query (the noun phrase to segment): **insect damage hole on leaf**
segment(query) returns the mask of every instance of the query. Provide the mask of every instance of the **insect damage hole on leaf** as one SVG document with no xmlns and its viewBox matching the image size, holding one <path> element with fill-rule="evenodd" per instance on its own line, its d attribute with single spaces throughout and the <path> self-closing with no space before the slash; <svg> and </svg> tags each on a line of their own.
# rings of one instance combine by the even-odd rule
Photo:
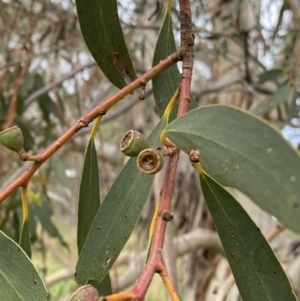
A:
<svg viewBox="0 0 300 301">
<path fill-rule="evenodd" d="M 107 267 L 111 260 L 111 257 L 109 257 L 104 261 L 103 266 L 103 267 Z"/>
</svg>

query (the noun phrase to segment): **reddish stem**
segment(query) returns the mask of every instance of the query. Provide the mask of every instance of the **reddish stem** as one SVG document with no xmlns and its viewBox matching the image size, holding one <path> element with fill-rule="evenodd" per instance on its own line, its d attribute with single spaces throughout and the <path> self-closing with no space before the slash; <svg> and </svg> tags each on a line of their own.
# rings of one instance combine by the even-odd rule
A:
<svg viewBox="0 0 300 301">
<path fill-rule="evenodd" d="M 179 157 L 179 151 L 177 151 L 168 161 L 166 173 L 163 185 L 161 191 L 161 197 L 159 209 L 159 215 L 157 219 L 156 224 L 155 231 L 151 248 L 150 255 L 145 268 L 142 274 L 137 281 L 136 284 L 132 290 L 132 293 L 136 296 L 134 300 L 139 301 L 145 300 L 144 298 L 152 279 L 155 272 L 159 272 L 162 270 L 161 267 L 164 266 L 162 255 L 162 250 L 164 241 L 166 225 L 168 220 L 167 216 L 170 216 L 171 203 L 174 186 L 176 171 L 177 164 Z"/>
</svg>

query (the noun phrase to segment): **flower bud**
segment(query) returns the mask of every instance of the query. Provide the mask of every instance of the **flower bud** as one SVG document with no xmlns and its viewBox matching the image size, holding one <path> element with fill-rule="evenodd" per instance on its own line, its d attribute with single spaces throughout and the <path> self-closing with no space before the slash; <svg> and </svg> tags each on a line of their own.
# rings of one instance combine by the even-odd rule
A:
<svg viewBox="0 0 300 301">
<path fill-rule="evenodd" d="M 17 152 L 20 156 L 24 153 L 25 153 L 24 146 L 24 140 L 23 135 L 19 127 L 15 126 L 10 128 L 9 128 L 1 132 L 0 133 L 0 143 L 5 146 L 9 150 Z"/>
<path fill-rule="evenodd" d="M 162 168 L 164 163 L 164 159 L 163 155 L 159 150 L 151 148 L 147 148 L 140 152 L 137 158 L 137 165 L 140 171 L 141 171 L 146 174 L 153 174 L 159 172 Z"/>
<path fill-rule="evenodd" d="M 149 148 L 149 144 L 145 138 L 140 132 L 132 130 L 129 130 L 123 137 L 121 140 L 120 145 L 120 150 L 126 155 L 130 157 L 137 157 L 139 153 L 143 150 L 147 148 Z"/>
</svg>

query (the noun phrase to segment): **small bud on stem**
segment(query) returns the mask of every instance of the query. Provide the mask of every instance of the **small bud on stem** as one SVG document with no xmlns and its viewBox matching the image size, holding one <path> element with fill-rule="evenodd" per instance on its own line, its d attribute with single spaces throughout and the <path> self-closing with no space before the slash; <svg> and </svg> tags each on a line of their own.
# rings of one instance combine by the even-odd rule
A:
<svg viewBox="0 0 300 301">
<path fill-rule="evenodd" d="M 199 150 L 193 149 L 194 148 L 190 149 L 189 153 L 190 161 L 193 163 L 198 163 L 200 160 L 200 154 Z"/>
</svg>

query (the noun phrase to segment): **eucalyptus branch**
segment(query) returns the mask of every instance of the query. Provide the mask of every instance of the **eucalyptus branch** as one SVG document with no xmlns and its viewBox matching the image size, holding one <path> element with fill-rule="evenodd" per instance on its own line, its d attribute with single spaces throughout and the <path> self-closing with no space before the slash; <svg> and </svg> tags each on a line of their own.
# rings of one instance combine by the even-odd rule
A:
<svg viewBox="0 0 300 301">
<path fill-rule="evenodd" d="M 162 254 L 167 223 L 173 219 L 173 215 L 171 212 L 171 205 L 178 160 L 179 160 L 179 149 L 175 149 L 174 153 L 170 157 L 168 161 L 165 177 L 161 190 L 157 218 L 155 215 L 155 228 L 152 241 L 149 258 L 143 271 L 132 290 L 125 292 L 105 297 L 104 300 L 108 301 L 127 300 L 143 301 L 150 284 L 155 273 L 160 274 L 172 300 L 173 301 L 178 301 L 179 298 L 167 272 L 163 259 Z M 179 108 L 178 106 L 177 117 L 185 114 L 188 110 L 188 105 L 190 97 L 190 93 L 193 64 L 193 51 L 194 39 L 192 32 L 191 12 L 189 0 L 179 0 L 180 7 L 181 39 L 181 47 L 180 47 L 182 63 L 182 76 L 180 85 Z M 178 91 L 177 89 L 171 101 L 177 98 Z M 170 5 L 169 0 L 166 5 Z"/>
<path fill-rule="evenodd" d="M 179 53 L 177 50 L 175 53 L 169 56 L 151 69 L 119 91 L 117 93 L 101 103 L 84 115 L 72 126 L 46 149 L 40 154 L 40 161 L 36 162 L 32 165 L 24 172 L 13 182 L 0 193 L 0 203 L 4 201 L 16 188 L 22 186 L 26 186 L 28 182 L 32 176 L 48 158 L 49 158 L 63 145 L 73 136 L 81 129 L 88 126 L 96 117 L 106 114 L 109 109 L 119 101 L 139 87 L 147 82 L 161 72 L 169 67 L 175 63 L 179 60 Z"/>
</svg>

